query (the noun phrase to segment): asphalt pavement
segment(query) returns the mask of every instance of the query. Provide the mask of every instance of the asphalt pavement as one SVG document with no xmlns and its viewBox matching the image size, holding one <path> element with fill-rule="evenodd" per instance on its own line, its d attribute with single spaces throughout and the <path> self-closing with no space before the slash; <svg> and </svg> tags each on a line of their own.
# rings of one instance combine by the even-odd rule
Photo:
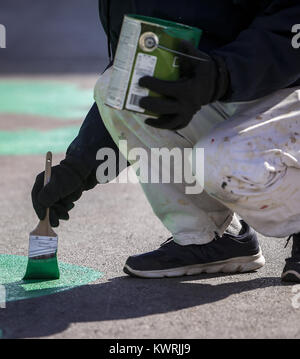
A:
<svg viewBox="0 0 300 359">
<path fill-rule="evenodd" d="M 6 49 L 0 49 L 0 75 L 5 74 L 44 73 L 100 73 L 107 62 L 107 45 L 105 35 L 99 19 L 98 0 L 63 0 L 57 1 L 45 0 L 41 1 L 31 0 L 1 0 L 0 11 L 0 23 L 6 27 Z"/>
<path fill-rule="evenodd" d="M 289 249 L 284 249 L 285 240 L 259 237 L 267 262 L 266 266 L 257 272 L 238 275 L 202 275 L 190 277 L 154 280 L 130 278 L 121 271 L 127 256 L 154 249 L 170 235 L 155 217 L 139 186 L 132 184 L 109 184 L 100 186 L 85 194 L 73 211 L 70 221 L 62 224 L 58 231 L 60 240 L 59 249 L 59 259 L 64 262 L 91 267 L 104 273 L 104 277 L 94 283 L 56 294 L 28 300 L 7 303 L 6 309 L 0 309 L 0 326 L 4 338 L 186 338 L 300 338 L 300 309 L 295 306 L 300 300 L 296 297 L 299 287 L 291 285 L 283 285 L 279 278 Z M 43 157 L 37 156 L 0 156 L 1 175 L 0 182 L 1 253 L 27 255 L 28 234 L 36 224 L 36 219 L 30 203 L 30 190 L 36 173 L 42 169 Z M 61 155 L 55 155 L 56 164 Z"/>
</svg>

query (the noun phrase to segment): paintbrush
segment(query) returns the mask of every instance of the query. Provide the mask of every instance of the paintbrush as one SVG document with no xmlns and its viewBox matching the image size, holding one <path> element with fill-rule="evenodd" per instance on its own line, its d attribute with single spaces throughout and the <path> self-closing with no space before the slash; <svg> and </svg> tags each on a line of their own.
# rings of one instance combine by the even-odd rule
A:
<svg viewBox="0 0 300 359">
<path fill-rule="evenodd" d="M 29 242 L 29 248 L 28 261 L 26 273 L 23 279 L 26 280 L 34 280 L 45 279 L 49 280 L 54 279 L 59 279 L 60 276 L 57 258 L 58 237 L 51 227 L 49 217 L 49 209 L 47 209 L 45 219 L 40 221 L 35 230 L 30 233 Z M 46 156 L 46 161 L 44 182 L 44 186 L 49 183 L 51 177 L 52 157 L 52 153 L 48 152 Z"/>
</svg>

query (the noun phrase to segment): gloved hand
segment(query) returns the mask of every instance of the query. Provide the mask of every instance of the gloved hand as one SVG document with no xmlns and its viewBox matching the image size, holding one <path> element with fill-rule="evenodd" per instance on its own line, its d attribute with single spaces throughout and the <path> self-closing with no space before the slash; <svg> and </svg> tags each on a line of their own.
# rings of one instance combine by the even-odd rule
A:
<svg viewBox="0 0 300 359">
<path fill-rule="evenodd" d="M 156 119 L 151 118 L 146 119 L 145 123 L 153 127 L 162 129 L 177 130 L 181 129 L 187 126 L 196 112 L 200 110 L 202 106 L 216 101 L 222 99 L 229 89 L 229 77 L 225 62 L 219 57 L 213 57 L 201 52 L 188 42 L 182 40 L 180 52 L 202 59 L 203 60 L 199 60 L 184 56 L 180 56 L 180 79 L 176 81 L 167 81 L 148 76 L 141 78 L 139 82 L 139 86 L 147 88 L 166 97 L 143 97 L 139 103 L 141 107 L 161 116 Z"/>
<path fill-rule="evenodd" d="M 74 206 L 74 202 L 81 198 L 82 192 L 93 188 L 97 185 L 96 170 L 89 170 L 83 162 L 74 157 L 68 155 L 59 165 L 52 167 L 51 180 L 44 188 L 44 172 L 40 173 L 36 178 L 36 180 L 32 190 L 32 201 L 35 212 L 41 221 L 46 217 L 46 209 L 50 207 L 50 222 L 52 227 L 59 227 L 59 220 L 69 220 L 69 212 Z"/>
</svg>

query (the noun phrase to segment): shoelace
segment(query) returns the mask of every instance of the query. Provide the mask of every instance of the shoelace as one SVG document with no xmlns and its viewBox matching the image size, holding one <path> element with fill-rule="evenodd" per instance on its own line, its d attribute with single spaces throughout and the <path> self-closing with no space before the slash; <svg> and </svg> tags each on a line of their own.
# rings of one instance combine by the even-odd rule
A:
<svg viewBox="0 0 300 359">
<path fill-rule="evenodd" d="M 294 236 L 294 234 L 293 234 L 289 236 L 287 240 L 286 244 L 284 248 L 287 248 L 289 244 L 289 243 Z"/>
<path fill-rule="evenodd" d="M 171 242 L 172 239 L 173 241 L 173 237 L 171 237 L 169 238 L 159 246 L 161 247 L 170 242 Z"/>
<path fill-rule="evenodd" d="M 165 242 L 164 242 L 159 246 L 161 247 L 170 242 L 173 240 L 173 237 L 168 238 Z M 215 236 L 213 240 L 214 241 L 222 238 L 216 233 L 218 232 L 215 232 Z"/>
</svg>

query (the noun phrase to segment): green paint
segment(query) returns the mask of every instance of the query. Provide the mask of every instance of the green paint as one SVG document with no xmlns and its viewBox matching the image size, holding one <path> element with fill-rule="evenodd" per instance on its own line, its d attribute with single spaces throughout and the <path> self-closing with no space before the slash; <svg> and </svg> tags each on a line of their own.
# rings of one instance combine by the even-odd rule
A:
<svg viewBox="0 0 300 359">
<path fill-rule="evenodd" d="M 42 131 L 27 129 L 29 130 L 11 131 L 0 131 L 0 155 L 10 155 L 41 154 L 50 151 L 57 153 L 65 152 L 68 146 L 77 135 L 79 128 L 76 126 L 69 126 L 47 131 Z"/>
<path fill-rule="evenodd" d="M 44 117 L 66 120 L 67 119 L 84 118 L 90 107 L 93 97 L 93 93 L 92 89 L 82 89 L 78 85 L 70 83 L 47 81 L 37 80 L 33 81 L 27 80 L 2 80 L 0 83 L 0 113 L 6 114 L 23 115 L 28 115 L 40 117 L 40 122 L 45 121 Z M 21 155 L 40 154 L 50 151 L 57 153 L 65 152 L 68 146 L 78 133 L 79 127 L 75 126 L 69 126 L 46 131 L 41 131 L 28 128 L 16 131 L 0 131 L 0 155 Z"/>
<path fill-rule="evenodd" d="M 23 279 L 25 280 L 38 279 L 59 279 L 60 275 L 57 258 L 57 254 L 55 254 L 55 256 L 51 258 L 45 259 L 39 259 L 29 258 L 25 275 Z"/>
<path fill-rule="evenodd" d="M 59 263 L 60 267 L 61 275 L 59 280 L 47 280 L 49 281 L 42 280 L 22 281 L 26 269 L 27 261 L 27 257 L 11 255 L 0 255 L 0 284 L 4 285 L 6 289 L 6 301 L 9 302 L 39 297 L 56 293 L 67 290 L 93 282 L 102 277 L 103 274 L 91 268 L 83 267 L 65 263 Z"/>
<path fill-rule="evenodd" d="M 0 83 L 0 113 L 30 115 L 42 116 L 65 119 L 81 118 L 85 116 L 91 104 L 93 97 L 93 89 L 81 89 L 78 85 L 70 83 L 54 82 L 37 80 L 33 81 L 25 80 L 2 80 Z"/>
</svg>

